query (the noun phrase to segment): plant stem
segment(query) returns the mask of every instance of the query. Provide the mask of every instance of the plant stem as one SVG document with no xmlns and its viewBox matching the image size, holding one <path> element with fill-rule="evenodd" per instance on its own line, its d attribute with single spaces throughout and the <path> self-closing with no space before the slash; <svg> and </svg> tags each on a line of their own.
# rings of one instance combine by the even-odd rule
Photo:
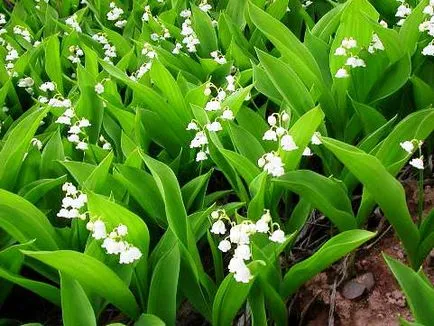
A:
<svg viewBox="0 0 434 326">
<path fill-rule="evenodd" d="M 424 180 L 423 169 L 419 170 L 418 190 L 418 214 L 417 225 L 419 226 L 422 220 L 422 218 L 424 207 Z"/>
</svg>

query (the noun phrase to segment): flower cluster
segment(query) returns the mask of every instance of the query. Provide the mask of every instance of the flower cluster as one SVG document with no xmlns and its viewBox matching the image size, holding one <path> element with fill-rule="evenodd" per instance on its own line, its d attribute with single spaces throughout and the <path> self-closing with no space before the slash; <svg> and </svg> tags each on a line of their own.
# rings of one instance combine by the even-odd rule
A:
<svg viewBox="0 0 434 326">
<path fill-rule="evenodd" d="M 72 183 L 68 183 L 63 184 L 62 189 L 65 192 L 65 196 L 62 200 L 62 207 L 56 216 L 69 219 L 79 218 L 83 220 L 86 219 L 86 212 L 83 212 L 83 208 L 84 208 L 87 202 L 87 195 L 78 190 Z"/>
<path fill-rule="evenodd" d="M 0 26 L 2 26 L 6 24 L 7 22 L 5 14 L 1 13 L 0 14 Z"/>
<path fill-rule="evenodd" d="M 208 138 L 206 134 L 205 129 L 211 132 L 218 132 L 223 130 L 221 123 L 217 120 L 233 120 L 234 118 L 233 112 L 227 107 L 223 112 L 221 116 L 219 116 L 212 122 L 205 124 L 204 128 L 201 128 L 200 124 L 197 121 L 193 120 L 189 123 L 186 129 L 190 131 L 192 130 L 197 131 L 193 139 L 190 143 L 190 148 L 200 148 L 200 150 L 196 156 L 196 162 L 202 161 L 207 159 L 209 151 L 208 148 Z"/>
<path fill-rule="evenodd" d="M 292 136 L 289 134 L 288 129 L 289 121 L 290 117 L 288 113 L 285 112 L 281 113 L 273 113 L 268 117 L 267 121 L 270 127 L 264 134 L 262 140 L 278 142 L 278 150 L 289 151 L 293 151 L 299 149 Z M 263 156 L 259 158 L 257 163 L 259 167 L 274 177 L 282 176 L 285 173 L 284 168 L 284 164 L 278 152 L 273 151 L 263 155 Z M 320 132 L 315 132 L 311 138 L 311 143 L 315 145 L 321 145 Z M 305 147 L 302 154 L 304 156 L 312 156 L 313 154 L 309 147 Z"/>
<path fill-rule="evenodd" d="M 374 33 L 371 41 L 370 44 L 367 49 L 370 54 L 373 54 L 378 51 L 384 51 L 384 46 L 378 35 L 379 34 Z"/>
<path fill-rule="evenodd" d="M 55 92 L 56 88 L 56 84 L 54 82 L 48 81 L 43 83 L 39 86 L 39 90 L 45 94 L 38 97 L 38 101 L 43 104 L 47 104 L 53 107 L 58 107 L 69 108 L 71 105 L 71 101 L 68 99 L 63 99 L 52 97 L 54 98 L 49 99 L 48 96 L 51 93 Z"/>
<path fill-rule="evenodd" d="M 120 224 L 107 234 L 105 222 L 100 219 L 96 219 L 96 220 L 88 222 L 86 226 L 87 229 L 92 232 L 92 237 L 96 240 L 103 240 L 101 247 L 105 250 L 107 254 L 112 255 L 119 255 L 119 264 L 130 264 L 137 260 L 139 260 L 142 256 L 140 249 L 134 246 L 125 240 L 128 233 L 128 229 L 126 225 Z"/>
<path fill-rule="evenodd" d="M 214 60 L 215 61 L 221 65 L 222 65 L 228 62 L 227 61 L 225 57 L 220 51 L 216 50 L 212 52 L 211 51 L 210 55 Z"/>
<path fill-rule="evenodd" d="M 151 9 L 149 5 L 146 5 L 144 9 L 144 12 L 142 16 L 142 21 L 145 22 L 149 22 L 150 18 L 153 17 L 152 14 Z"/>
<path fill-rule="evenodd" d="M 109 21 L 113 21 L 115 22 L 114 25 L 119 28 L 123 28 L 126 25 L 127 21 L 121 18 L 123 17 L 120 17 L 124 14 L 124 10 L 121 8 L 117 7 L 115 3 L 114 2 L 110 2 L 110 11 L 106 14 L 107 18 Z"/>
<path fill-rule="evenodd" d="M 9 108 L 5 106 L 0 110 L 0 133 L 1 133 L 4 122 L 5 119 L 8 112 L 9 112 Z"/>
<path fill-rule="evenodd" d="M 77 32 L 80 33 L 82 32 L 82 30 L 77 20 L 77 15 L 74 13 L 72 16 L 68 17 L 65 21 L 66 25 L 67 25 Z"/>
<path fill-rule="evenodd" d="M 275 177 L 277 177 L 281 176 L 285 173 L 284 168 L 284 164 L 281 158 L 278 153 L 274 152 L 270 152 L 265 154 L 260 158 L 258 160 L 258 166 L 268 173 L 269 174 Z"/>
<path fill-rule="evenodd" d="M 107 38 L 104 33 L 99 32 L 101 33 L 93 34 L 92 38 L 103 46 L 105 56 L 103 60 L 107 62 L 112 63 L 112 59 L 117 57 L 116 47 L 108 42 Z"/>
<path fill-rule="evenodd" d="M 354 38 L 351 37 L 342 39 L 341 45 L 335 50 L 334 56 L 341 56 L 346 57 L 346 61 L 343 68 L 338 69 L 335 75 L 336 78 L 345 78 L 349 77 L 348 71 L 346 66 L 353 68 L 362 67 L 366 67 L 364 60 L 360 58 L 356 55 L 352 53 L 352 49 L 357 48 L 357 42 Z"/>
<path fill-rule="evenodd" d="M 234 246 L 233 256 L 230 261 L 228 266 L 229 272 L 233 273 L 234 277 L 237 282 L 247 283 L 253 278 L 250 270 L 246 264 L 246 262 L 252 259 L 252 253 L 250 247 L 250 238 L 256 234 L 268 234 L 268 239 L 277 243 L 284 243 L 286 239 L 285 235 L 278 224 L 273 222 L 269 210 L 265 210 L 263 214 L 258 221 L 244 220 L 238 224 L 231 220 L 224 209 L 218 209 L 211 213 L 212 224 L 210 232 L 219 235 L 223 235 L 227 234 L 227 227 L 230 227 L 228 236 L 219 243 L 218 248 L 223 252 L 228 252 Z"/>
<path fill-rule="evenodd" d="M 5 58 L 5 68 L 9 76 L 16 77 L 18 76 L 17 72 L 14 71 L 14 66 L 15 68 L 14 61 L 18 60 L 19 55 L 17 51 L 11 44 L 7 43 L 6 46 L 7 54 Z"/>
<path fill-rule="evenodd" d="M 69 59 L 73 64 L 77 64 L 81 62 L 81 59 L 80 59 L 84 54 L 83 50 L 78 46 L 76 45 L 71 45 L 68 50 L 69 50 L 70 54 L 68 57 L 68 61 Z"/>
<path fill-rule="evenodd" d="M 56 123 L 70 126 L 67 137 L 68 141 L 76 145 L 76 149 L 84 151 L 88 149 L 87 136 L 83 129 L 91 126 L 89 120 L 84 118 L 79 119 L 76 115 L 71 103 L 70 99 L 60 100 L 53 97 L 47 104 L 54 107 L 63 107 L 67 109 L 62 114 L 56 121 Z"/>
<path fill-rule="evenodd" d="M 39 4 L 34 7 L 38 10 L 42 9 L 41 8 Z M 40 3 L 40 0 L 35 0 L 36 3 Z M 45 3 L 49 3 L 49 0 L 44 0 Z"/>
<path fill-rule="evenodd" d="M 196 162 L 205 161 L 208 157 L 209 152 L 208 147 L 208 138 L 204 130 L 199 127 L 198 123 L 194 122 L 196 121 L 192 121 L 187 125 L 187 130 L 193 130 L 197 131 L 193 139 L 190 143 L 190 148 L 198 148 L 200 149 L 198 153 L 196 155 Z M 221 130 L 221 126 L 219 122 L 215 122 L 214 127 L 216 129 L 217 129 Z"/>
<path fill-rule="evenodd" d="M 139 69 L 129 76 L 131 80 L 140 80 L 140 78 L 144 75 L 151 69 L 153 61 L 157 56 L 157 54 L 153 48 L 151 44 L 146 42 L 143 47 L 142 52 L 141 50 L 142 55 L 144 55 L 146 60 L 145 61 L 139 68 Z"/>
<path fill-rule="evenodd" d="M 428 35 L 432 37 L 432 39 L 428 44 L 422 51 L 422 54 L 426 56 L 434 56 L 434 0 L 430 0 L 429 4 L 424 8 L 423 13 L 428 16 L 429 16 L 429 19 L 427 19 L 422 23 L 419 26 L 419 31 L 422 32 L 427 32 Z"/>
<path fill-rule="evenodd" d="M 421 147 L 423 144 L 423 142 L 419 140 L 414 139 L 412 140 L 408 140 L 400 143 L 401 148 L 405 150 L 408 154 L 412 155 L 417 147 L 419 150 L 419 156 L 418 158 L 414 158 L 408 163 L 417 169 L 422 170 L 424 169 L 423 155 L 421 153 Z"/>
<path fill-rule="evenodd" d="M 40 151 L 42 149 L 43 145 L 43 144 L 40 140 L 36 138 L 32 138 L 31 141 L 31 145 L 35 147 Z"/>
<path fill-rule="evenodd" d="M 104 93 L 104 85 L 101 83 L 97 83 L 94 87 L 95 92 L 99 95 L 102 95 L 100 94 Z"/>
<path fill-rule="evenodd" d="M 222 106 L 222 102 L 227 98 L 228 93 L 232 93 L 236 91 L 235 78 L 233 75 L 228 75 L 225 77 L 227 84 L 223 87 L 218 87 L 211 82 L 207 83 L 204 93 L 207 97 L 208 96 L 212 95 L 213 91 L 215 92 L 215 96 L 214 96 L 206 103 L 205 107 L 205 111 L 217 111 L 221 110 Z"/>
<path fill-rule="evenodd" d="M 34 91 L 33 92 L 34 80 L 30 77 L 26 77 L 18 80 L 17 86 L 21 88 L 25 88 L 26 92 L 30 94 L 31 95 L 33 95 Z"/>
<path fill-rule="evenodd" d="M 313 1 L 307 0 L 306 0 L 302 3 L 302 7 L 305 9 L 309 7 L 309 6 L 313 4 Z"/>
<path fill-rule="evenodd" d="M 32 41 L 32 37 L 28 29 L 24 27 L 17 25 L 13 27 L 13 30 L 14 34 L 22 36 L 27 42 L 31 43 Z"/>
<path fill-rule="evenodd" d="M 209 4 L 208 4 L 207 0 L 202 0 L 200 4 L 199 5 L 199 9 L 206 13 L 212 9 L 212 6 Z"/>
<path fill-rule="evenodd" d="M 100 135 L 99 140 L 100 144 L 101 142 L 102 147 L 104 150 L 108 150 L 108 151 L 112 149 L 112 148 L 111 144 L 107 141 L 103 135 Z"/>
<path fill-rule="evenodd" d="M 402 26 L 404 23 L 407 17 L 411 14 L 412 10 L 408 3 L 407 4 L 405 0 L 397 0 L 400 4 L 395 15 L 396 17 L 400 18 L 398 22 L 397 23 L 398 26 Z"/>
<path fill-rule="evenodd" d="M 7 22 L 5 14 L 1 13 L 0 13 L 0 45 L 5 45 L 6 43 L 6 41 L 1 36 L 2 35 L 7 33 L 7 30 L 4 28 L 3 27 Z"/>
<path fill-rule="evenodd" d="M 227 96 L 227 92 L 231 92 L 235 91 L 235 77 L 229 74 L 226 78 L 228 83 L 225 89 L 220 88 L 209 82 L 206 86 L 203 95 L 210 96 L 214 90 L 217 95 L 207 102 L 204 109 L 205 111 L 212 112 L 220 111 L 218 115 L 214 117 L 214 121 L 207 123 L 203 128 L 196 120 L 192 120 L 187 126 L 186 130 L 191 131 L 191 130 L 196 131 L 195 137 L 193 139 L 190 144 L 190 148 L 200 148 L 200 150 L 195 157 L 197 162 L 206 160 L 208 157 L 208 139 L 205 130 L 209 132 L 218 132 L 222 130 L 221 120 L 234 120 L 235 117 L 233 111 L 227 106 L 222 109 L 222 103 Z"/>
<path fill-rule="evenodd" d="M 182 25 L 181 35 L 184 37 L 182 41 L 182 42 L 186 47 L 188 52 L 189 52 L 193 53 L 197 51 L 196 46 L 196 45 L 200 44 L 200 42 L 195 32 L 192 27 L 191 16 L 191 11 L 187 9 L 186 9 L 182 11 L 181 10 L 180 16 L 185 19 Z"/>
</svg>

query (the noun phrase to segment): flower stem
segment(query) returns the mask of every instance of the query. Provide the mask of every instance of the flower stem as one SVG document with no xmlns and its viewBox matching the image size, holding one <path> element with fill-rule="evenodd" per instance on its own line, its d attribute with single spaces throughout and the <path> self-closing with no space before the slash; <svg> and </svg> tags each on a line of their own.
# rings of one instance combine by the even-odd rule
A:
<svg viewBox="0 0 434 326">
<path fill-rule="evenodd" d="M 419 171 L 418 190 L 418 215 L 417 224 L 418 226 L 421 222 L 424 208 L 424 178 L 423 171 L 421 168 Z"/>
</svg>

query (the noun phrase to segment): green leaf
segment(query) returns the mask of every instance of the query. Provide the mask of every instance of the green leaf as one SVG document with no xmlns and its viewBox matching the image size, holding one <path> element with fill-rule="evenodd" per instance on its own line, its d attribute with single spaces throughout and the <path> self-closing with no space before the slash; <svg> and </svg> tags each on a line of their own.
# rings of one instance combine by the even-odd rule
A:
<svg viewBox="0 0 434 326">
<path fill-rule="evenodd" d="M 404 292 L 408 301 L 411 310 L 416 320 L 416 322 L 425 325 L 430 325 L 434 317 L 434 306 L 432 303 L 434 299 L 434 288 L 429 284 L 420 276 L 410 268 L 404 265 L 398 261 L 386 255 L 383 255 L 389 267 L 396 278 L 400 286 Z"/>
<path fill-rule="evenodd" d="M 199 176 L 193 179 L 183 186 L 181 189 L 183 200 L 187 211 L 190 211 L 195 201 L 199 201 L 200 203 L 198 208 L 202 208 L 205 195 L 208 185 L 209 180 L 212 174 L 213 170 L 211 170 L 204 174 Z"/>
<path fill-rule="evenodd" d="M 167 222 L 165 214 L 164 203 L 156 183 L 153 177 L 145 171 L 135 168 L 122 165 L 116 165 L 116 170 L 120 172 L 115 174 L 115 178 L 121 182 L 127 189 L 130 194 L 139 204 L 150 218 L 156 221 L 157 224 L 163 227 L 167 225 Z"/>
<path fill-rule="evenodd" d="M 55 230 L 45 215 L 28 201 L 19 196 L 4 190 L 0 189 L 0 227 L 10 234 L 13 238 L 22 243 L 35 239 L 35 242 L 30 246 L 40 250 L 55 250 L 59 248 L 59 240 Z"/>
<path fill-rule="evenodd" d="M 241 306 L 246 299 L 252 286 L 254 279 L 247 283 L 240 283 L 236 281 L 232 273 L 227 275 L 219 287 L 215 296 L 213 306 L 212 321 L 212 325 L 217 326 L 223 326 L 232 325 L 233 320 Z M 253 278 L 257 276 L 258 270 L 264 263 L 261 261 L 255 261 L 247 265 L 251 270 Z"/>
<path fill-rule="evenodd" d="M 165 324 L 161 319 L 154 315 L 150 314 L 142 314 L 138 320 L 134 323 L 134 326 L 165 326 Z"/>
<path fill-rule="evenodd" d="M 180 252 L 177 242 L 175 242 L 174 246 L 159 259 L 154 269 L 150 285 L 147 311 L 158 316 L 168 325 L 175 325 L 176 320 L 177 300 L 177 296 L 178 280 L 180 268 Z"/>
<path fill-rule="evenodd" d="M 393 226 L 404 246 L 412 262 L 416 264 L 417 248 L 420 240 L 419 233 L 411 218 L 407 205 L 404 190 L 399 181 L 394 178 L 377 158 L 368 154 L 353 146 L 328 138 L 323 137 L 323 142 L 326 148 L 333 152 L 336 156 L 349 170 L 352 174 L 360 180 L 383 211 L 386 217 Z"/>
<path fill-rule="evenodd" d="M 48 108 L 36 110 L 29 114 L 18 123 L 8 134 L 6 141 L 0 151 L 0 187 L 6 189 L 10 190 L 14 188 L 23 160 L 24 156 L 28 149 L 31 141 L 42 120 L 48 112 Z"/>
<path fill-rule="evenodd" d="M 113 152 L 110 152 L 92 172 L 86 180 L 83 185 L 84 188 L 88 190 L 100 193 L 107 189 L 106 186 L 106 181 L 114 156 Z"/>
<path fill-rule="evenodd" d="M 62 318 L 64 326 L 69 326 L 84 325 L 95 326 L 97 325 L 93 309 L 85 292 L 79 282 L 65 273 L 60 273 L 61 277 L 61 290 L 62 312 Z"/>
<path fill-rule="evenodd" d="M 48 178 L 55 176 L 61 176 L 63 173 L 62 169 L 58 162 L 59 161 L 63 161 L 65 158 L 64 154 L 64 150 L 61 137 L 59 130 L 56 130 L 50 138 L 44 148 L 42 152 L 40 169 L 41 173 L 41 177 Z"/>
<path fill-rule="evenodd" d="M 298 194 L 302 199 L 307 200 L 316 208 L 319 210 L 335 224 L 340 231 L 346 231 L 357 227 L 356 221 L 352 211 L 351 202 L 344 184 L 342 182 L 329 178 L 323 176 L 310 170 L 299 170 L 288 172 L 280 178 L 272 180 L 276 183 L 282 185 L 286 188 Z"/>
<path fill-rule="evenodd" d="M 387 68 L 380 78 L 380 79 L 376 81 L 369 94 L 370 101 L 374 102 L 382 99 L 387 97 L 391 95 L 403 87 L 407 82 L 411 74 L 411 61 L 409 55 L 404 55 L 401 60 L 397 61 Z"/>
<path fill-rule="evenodd" d="M 187 214 L 182 199 L 181 191 L 174 172 L 166 165 L 144 154 L 143 153 L 142 157 L 152 174 L 163 199 L 165 206 L 166 215 L 169 226 L 180 241 L 188 248 Z"/>
<path fill-rule="evenodd" d="M 293 137 L 294 141 L 299 148 L 293 151 L 287 152 L 280 149 L 279 152 L 285 165 L 285 171 L 291 171 L 297 168 L 301 160 L 304 149 L 308 146 L 311 141 L 312 136 L 322 123 L 324 118 L 324 114 L 320 107 L 317 107 L 307 112 L 300 117 L 289 130 L 289 134 Z"/>
<path fill-rule="evenodd" d="M 363 230 L 350 230 L 341 233 L 328 240 L 318 251 L 308 258 L 290 268 L 290 270 L 285 274 L 281 288 L 281 294 L 283 298 L 286 298 L 294 293 L 300 286 L 320 272 L 373 237 L 375 236 L 375 233 Z"/>
<path fill-rule="evenodd" d="M 425 20 L 426 16 L 423 12 L 424 8 L 428 5 L 429 0 L 421 0 L 416 7 L 412 11 L 410 15 L 406 18 L 404 23 L 399 32 L 399 35 L 402 42 L 401 43 L 412 57 L 417 49 L 417 45 L 418 41 L 421 36 L 421 32 L 419 30 L 419 25 Z"/>
<path fill-rule="evenodd" d="M 180 89 L 175 80 L 167 69 L 158 60 L 154 60 L 150 73 L 151 77 L 155 84 L 161 91 L 167 99 L 168 102 L 173 109 L 173 112 L 178 115 L 179 118 L 187 124 L 192 117 L 192 113 L 187 108 L 187 106 L 184 100 L 184 97 Z"/>
<path fill-rule="evenodd" d="M 33 182 L 20 189 L 19 194 L 21 196 L 25 199 L 34 204 L 36 203 L 49 192 L 63 184 L 67 179 L 66 174 L 56 179 L 40 179 Z"/>
<path fill-rule="evenodd" d="M 55 305 L 60 306 L 60 291 L 55 287 L 51 285 L 42 282 L 31 280 L 27 278 L 12 273 L 0 266 L 0 278 L 4 278 L 6 280 L 22 287 L 33 292 L 38 295 L 44 298 Z"/>
<path fill-rule="evenodd" d="M 233 143 L 238 152 L 242 155 L 249 159 L 252 163 L 257 164 L 258 159 L 264 154 L 264 150 L 262 146 L 258 140 L 249 132 L 243 128 L 235 124 L 230 124 L 229 127 L 230 135 Z"/>
<path fill-rule="evenodd" d="M 58 37 L 57 35 L 52 35 L 45 40 L 45 70 L 48 76 L 52 81 L 56 83 L 57 90 L 62 94 L 64 92 L 63 88 L 63 84 L 62 69 L 60 58 L 60 47 Z"/>
<path fill-rule="evenodd" d="M 284 60 L 293 70 L 303 82 L 309 90 L 314 87 L 320 91 L 320 102 L 323 109 L 329 119 L 335 124 L 334 127 L 338 129 L 342 122 L 342 112 L 338 111 L 335 104 L 329 88 L 323 80 L 320 68 L 306 46 L 283 24 L 250 2 L 249 1 L 248 8 L 249 16 L 255 26 L 276 46 L 277 50 L 281 53 Z"/>
<path fill-rule="evenodd" d="M 126 284 L 108 267 L 98 260 L 90 256 L 75 251 L 67 250 L 60 250 L 56 251 L 23 251 L 24 254 L 42 262 L 64 273 L 69 275 L 79 282 L 85 289 L 93 292 L 104 298 L 114 305 L 131 318 L 137 318 L 139 314 L 138 305 L 133 295 Z"/>
<path fill-rule="evenodd" d="M 201 57 L 210 57 L 210 53 L 218 49 L 217 39 L 214 28 L 211 21 L 210 17 L 196 6 L 192 5 L 192 14 L 193 12 L 192 26 L 198 37 L 200 41 L 199 48 L 199 53 Z"/>
<path fill-rule="evenodd" d="M 220 151 L 223 155 L 233 167 L 237 170 L 241 177 L 245 180 L 247 184 L 250 184 L 257 175 L 261 172 L 259 168 L 246 157 L 235 152 L 221 148 Z"/>
<path fill-rule="evenodd" d="M 299 117 L 315 106 L 315 104 L 309 91 L 292 68 L 280 59 L 278 59 L 262 51 L 257 50 L 258 57 L 269 78 L 282 97 L 291 107 L 297 114 Z"/>
</svg>

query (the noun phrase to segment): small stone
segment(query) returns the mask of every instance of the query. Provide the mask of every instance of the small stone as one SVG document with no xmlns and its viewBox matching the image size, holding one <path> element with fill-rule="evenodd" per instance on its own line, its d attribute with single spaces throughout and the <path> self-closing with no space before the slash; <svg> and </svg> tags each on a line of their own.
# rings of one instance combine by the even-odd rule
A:
<svg viewBox="0 0 434 326">
<path fill-rule="evenodd" d="M 369 291 L 375 286 L 375 281 L 372 273 L 368 272 L 361 275 L 347 282 L 344 286 L 342 290 L 342 294 L 345 298 L 350 300 L 355 299 L 361 296 L 365 291 Z"/>
<path fill-rule="evenodd" d="M 366 286 L 357 282 L 354 278 L 353 280 L 348 281 L 344 286 L 342 290 L 342 295 L 347 299 L 351 299 L 349 300 L 355 299 L 359 297 L 365 292 L 366 288 Z"/>
</svg>

